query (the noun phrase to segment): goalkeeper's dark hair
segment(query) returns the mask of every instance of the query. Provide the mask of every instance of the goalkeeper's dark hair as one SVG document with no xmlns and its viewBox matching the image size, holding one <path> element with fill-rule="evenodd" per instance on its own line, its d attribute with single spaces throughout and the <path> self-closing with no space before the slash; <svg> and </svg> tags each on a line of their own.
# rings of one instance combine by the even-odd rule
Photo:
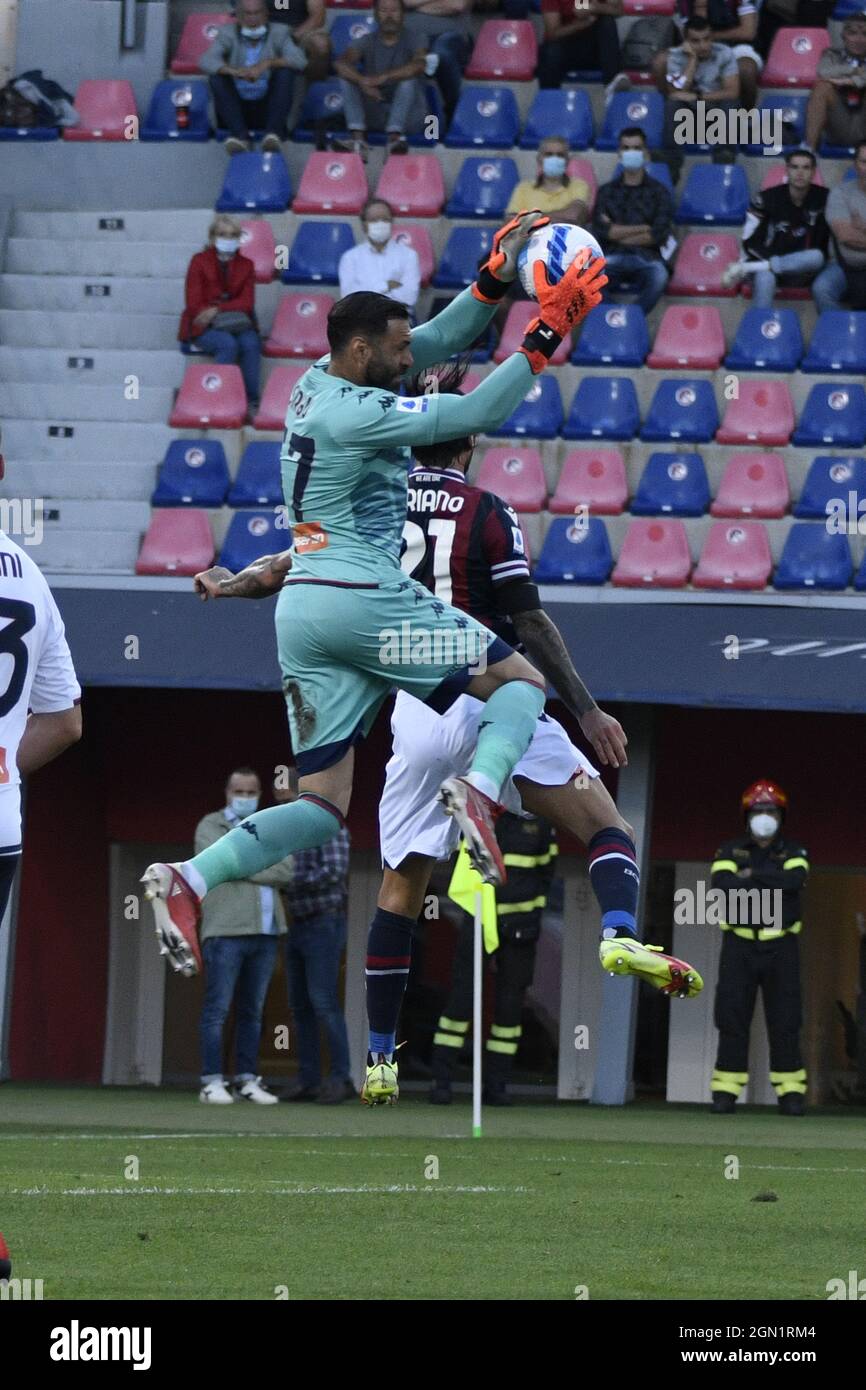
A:
<svg viewBox="0 0 866 1390">
<path fill-rule="evenodd" d="M 463 354 L 450 361 L 432 366 L 405 380 L 406 393 L 411 396 L 439 394 L 463 394 L 462 385 L 470 367 L 471 355 Z M 415 445 L 412 456 L 421 467 L 439 469 L 452 467 L 461 454 L 471 450 L 474 445 L 473 437 L 460 437 L 423 446 Z"/>
<path fill-rule="evenodd" d="M 353 336 L 360 335 L 370 339 L 380 338 L 387 332 L 388 322 L 396 319 L 409 320 L 410 314 L 408 307 L 380 293 L 367 291 L 358 291 L 341 298 L 332 306 L 327 319 L 327 337 L 332 353 L 339 353 L 346 347 Z"/>
</svg>

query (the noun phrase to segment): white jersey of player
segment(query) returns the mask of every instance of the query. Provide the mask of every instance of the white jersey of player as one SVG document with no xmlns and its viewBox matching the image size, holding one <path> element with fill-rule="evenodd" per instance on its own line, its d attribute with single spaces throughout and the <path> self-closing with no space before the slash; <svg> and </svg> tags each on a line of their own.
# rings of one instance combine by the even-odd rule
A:
<svg viewBox="0 0 866 1390">
<path fill-rule="evenodd" d="M 21 845 L 20 780 L 16 757 L 30 711 L 37 713 L 55 713 L 70 709 L 81 696 L 58 607 L 40 570 L 28 554 L 0 530 L 0 856 L 18 853 Z"/>
</svg>

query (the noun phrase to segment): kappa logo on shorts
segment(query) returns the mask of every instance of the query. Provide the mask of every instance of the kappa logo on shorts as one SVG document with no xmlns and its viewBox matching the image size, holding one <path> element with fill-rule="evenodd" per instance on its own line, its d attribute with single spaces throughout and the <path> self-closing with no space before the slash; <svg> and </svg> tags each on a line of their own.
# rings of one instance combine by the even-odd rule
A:
<svg viewBox="0 0 866 1390">
<path fill-rule="evenodd" d="M 327 548 L 329 542 L 328 533 L 321 522 L 301 522 L 296 524 L 293 531 L 295 552 L 299 554 L 304 554 Z"/>
</svg>

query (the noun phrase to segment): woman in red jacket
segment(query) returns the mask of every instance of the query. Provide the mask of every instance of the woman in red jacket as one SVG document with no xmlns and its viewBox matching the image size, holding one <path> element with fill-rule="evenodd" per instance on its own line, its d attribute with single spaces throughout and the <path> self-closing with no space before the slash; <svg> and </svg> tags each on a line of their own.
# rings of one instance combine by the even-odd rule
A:
<svg viewBox="0 0 866 1390">
<path fill-rule="evenodd" d="M 208 247 L 192 257 L 187 271 L 185 287 L 185 308 L 180 322 L 179 339 L 185 343 L 194 343 L 196 350 L 213 356 L 216 362 L 223 364 L 239 363 L 243 376 L 251 415 L 258 406 L 261 346 L 254 305 L 254 266 L 251 260 L 240 253 L 242 227 L 236 219 L 226 214 L 216 216 L 210 227 Z"/>
</svg>

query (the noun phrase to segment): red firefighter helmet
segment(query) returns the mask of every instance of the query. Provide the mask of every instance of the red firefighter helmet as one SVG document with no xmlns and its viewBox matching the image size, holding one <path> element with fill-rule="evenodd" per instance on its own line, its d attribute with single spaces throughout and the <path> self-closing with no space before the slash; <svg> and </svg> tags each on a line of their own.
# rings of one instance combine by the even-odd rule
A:
<svg viewBox="0 0 866 1390">
<path fill-rule="evenodd" d="M 778 808 L 783 817 L 787 804 L 787 796 L 777 784 L 765 779 L 761 779 L 752 784 L 743 794 L 741 800 L 743 811 L 746 815 L 758 805 L 772 805 Z"/>
</svg>

